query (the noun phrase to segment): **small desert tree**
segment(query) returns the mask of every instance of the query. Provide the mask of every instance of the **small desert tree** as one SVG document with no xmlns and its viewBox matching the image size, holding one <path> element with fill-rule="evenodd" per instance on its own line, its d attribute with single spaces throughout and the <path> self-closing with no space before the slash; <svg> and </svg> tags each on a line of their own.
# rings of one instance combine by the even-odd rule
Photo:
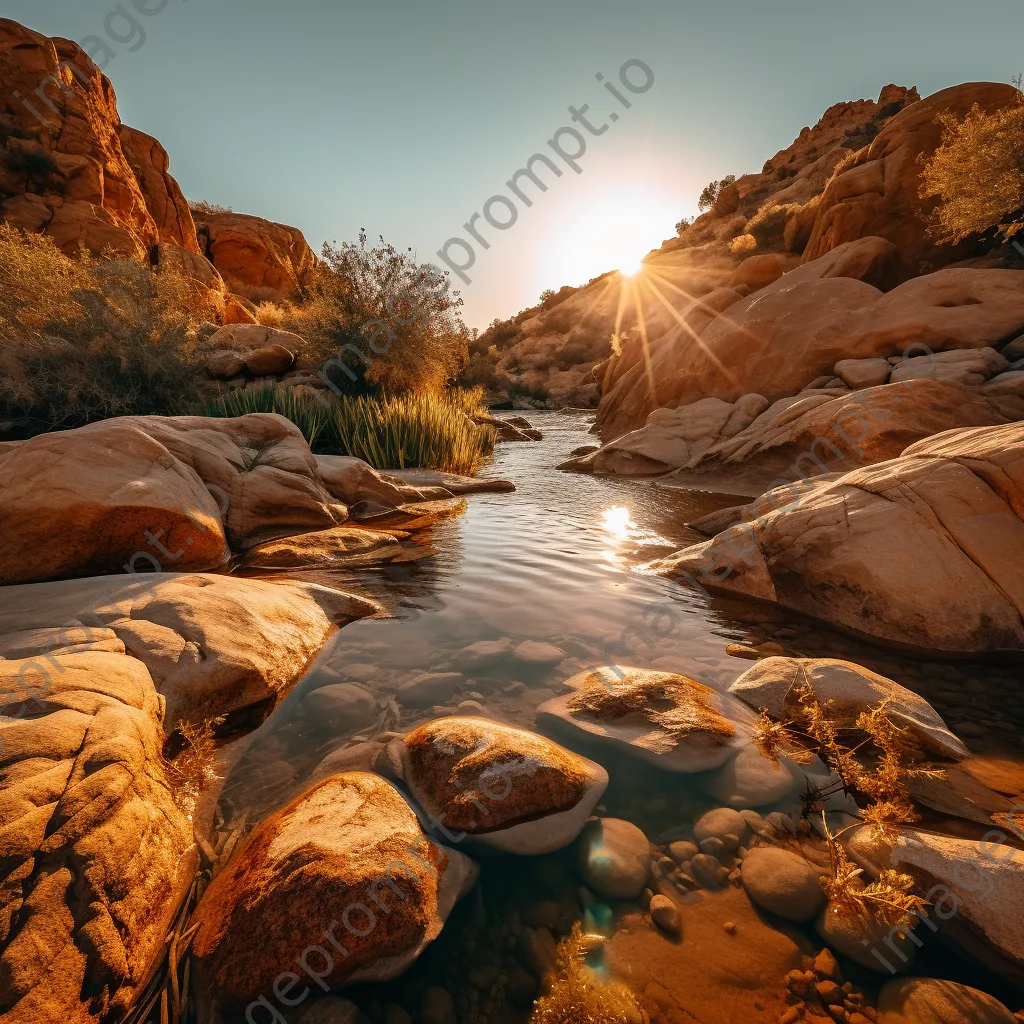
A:
<svg viewBox="0 0 1024 1024">
<path fill-rule="evenodd" d="M 698 209 L 703 211 L 711 208 L 715 203 L 723 189 L 727 187 L 736 181 L 736 175 L 728 175 L 720 180 L 714 180 L 707 185 L 701 193 L 698 199 Z"/>
<path fill-rule="evenodd" d="M 1012 237 L 1024 224 L 1024 94 L 1020 94 L 1018 102 L 987 114 L 976 104 L 963 118 L 950 111 L 940 114 L 937 119 L 943 129 L 941 145 L 923 167 L 921 197 L 939 200 L 933 215 L 930 232 L 938 241 L 956 243 L 970 236 L 995 230 L 1005 238 Z"/>
<path fill-rule="evenodd" d="M 356 393 L 379 388 L 390 391 L 439 390 L 455 377 L 466 360 L 470 335 L 458 312 L 463 303 L 457 292 L 450 289 L 448 278 L 429 265 L 419 265 L 409 250 L 401 251 L 381 238 L 377 246 L 368 246 L 366 232 L 361 232 L 356 243 L 324 244 L 321 263 L 312 282 L 309 299 L 292 325 L 311 342 L 311 354 L 328 365 L 327 373 L 339 390 Z"/>
</svg>

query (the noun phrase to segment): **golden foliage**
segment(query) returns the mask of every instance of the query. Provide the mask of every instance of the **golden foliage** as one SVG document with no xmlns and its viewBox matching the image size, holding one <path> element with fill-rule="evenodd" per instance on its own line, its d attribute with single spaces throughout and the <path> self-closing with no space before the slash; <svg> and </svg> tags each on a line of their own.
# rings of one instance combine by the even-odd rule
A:
<svg viewBox="0 0 1024 1024">
<path fill-rule="evenodd" d="M 933 215 L 930 232 L 938 241 L 956 243 L 972 235 L 999 228 L 1008 236 L 1016 233 L 1024 216 L 1024 95 L 1019 102 L 988 114 L 976 104 L 962 119 L 947 110 L 936 118 L 943 128 L 942 143 L 922 170 L 921 197 L 939 199 Z"/>
<path fill-rule="evenodd" d="M 570 935 L 559 943 L 555 970 L 556 976 L 549 992 L 539 999 L 530 1020 L 530 1024 L 646 1024 L 648 1017 L 629 988 L 621 982 L 601 982 L 585 963 L 587 955 L 601 939 L 585 934 L 577 921 Z"/>
<path fill-rule="evenodd" d="M 729 245 L 730 250 L 733 254 L 742 255 L 753 253 L 757 248 L 757 240 L 752 234 L 744 233 L 732 239 Z"/>
<path fill-rule="evenodd" d="M 79 426 L 106 416 L 174 412 L 200 374 L 195 332 L 203 313 L 195 309 L 192 284 L 172 269 L 151 270 L 148 266 L 129 259 L 68 258 L 47 236 L 23 233 L 0 223 L 0 418 L 12 421 L 19 437 L 45 430 Z"/>
<path fill-rule="evenodd" d="M 773 721 L 766 711 L 762 710 L 753 728 L 752 738 L 755 745 L 760 753 L 774 764 L 778 765 L 782 755 L 797 763 L 808 764 L 813 758 L 813 753 L 801 745 L 797 736 L 792 730 L 790 722 L 781 723 Z"/>
<path fill-rule="evenodd" d="M 831 863 L 831 877 L 822 880 L 822 886 L 834 910 L 842 915 L 865 921 L 876 921 L 890 927 L 903 925 L 910 929 L 916 924 L 918 911 L 927 906 L 927 902 L 913 893 L 914 880 L 910 875 L 890 869 L 881 871 L 877 880 L 867 884 L 863 882 L 861 869 L 851 862 L 842 846 L 832 835 L 828 834 Z"/>
<path fill-rule="evenodd" d="M 219 779 L 212 766 L 216 747 L 214 736 L 215 729 L 226 719 L 222 716 L 199 723 L 183 723 L 178 731 L 182 742 L 182 750 L 168 765 L 167 773 L 171 781 L 175 800 L 187 814 L 191 814 L 203 792 Z"/>
</svg>

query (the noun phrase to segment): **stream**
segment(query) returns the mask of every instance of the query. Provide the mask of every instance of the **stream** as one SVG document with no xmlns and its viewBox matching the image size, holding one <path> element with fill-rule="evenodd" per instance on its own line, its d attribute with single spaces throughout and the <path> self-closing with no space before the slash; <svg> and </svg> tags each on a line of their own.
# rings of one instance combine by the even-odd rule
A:
<svg viewBox="0 0 1024 1024">
<path fill-rule="evenodd" d="M 731 496 L 654 487 L 649 482 L 568 474 L 555 469 L 578 446 L 593 443 L 588 413 L 532 412 L 529 419 L 544 434 L 541 442 L 502 442 L 482 476 L 513 480 L 517 492 L 470 495 L 461 509 L 438 520 L 429 530 L 430 558 L 371 567 L 291 572 L 290 576 L 372 596 L 386 606 L 388 615 L 354 622 L 342 628 L 301 681 L 257 731 L 239 742 L 221 795 L 218 815 L 222 829 L 244 820 L 251 825 L 296 795 L 326 756 L 351 748 L 354 759 L 382 731 L 405 731 L 445 713 L 482 714 L 513 725 L 534 729 L 537 706 L 563 692 L 562 682 L 581 671 L 612 663 L 681 673 L 722 691 L 752 664 L 725 653 L 729 644 L 779 643 L 786 655 L 846 658 L 885 674 L 926 697 L 964 741 L 998 753 L 1012 748 L 1024 723 L 1024 706 L 1016 668 L 996 664 L 927 661 L 879 649 L 812 621 L 745 598 L 708 595 L 635 570 L 644 563 L 702 539 L 684 523 L 738 502 Z M 689 776 L 667 774 L 635 762 L 624 765 L 610 757 L 602 759 L 613 778 L 600 811 L 634 821 L 656 842 L 716 805 Z M 485 866 L 482 890 L 413 970 L 386 988 L 400 993 L 434 970 L 458 985 L 477 937 L 501 911 L 483 904 L 515 891 L 530 868 L 502 859 L 497 896 L 487 881 L 498 868 Z M 453 673 L 460 652 L 473 643 L 508 639 L 508 652 L 481 670 L 463 673 L 445 697 L 429 707 L 408 706 L 395 698 L 399 687 L 423 673 Z M 343 731 L 310 703 L 309 695 L 329 681 L 366 686 L 380 702 L 373 722 Z M 533 665 L 516 656 L 514 648 L 527 640 L 556 645 L 566 656 L 559 664 Z M 928 954 L 939 972 L 978 985 L 978 975 L 955 965 L 941 949 Z"/>
</svg>

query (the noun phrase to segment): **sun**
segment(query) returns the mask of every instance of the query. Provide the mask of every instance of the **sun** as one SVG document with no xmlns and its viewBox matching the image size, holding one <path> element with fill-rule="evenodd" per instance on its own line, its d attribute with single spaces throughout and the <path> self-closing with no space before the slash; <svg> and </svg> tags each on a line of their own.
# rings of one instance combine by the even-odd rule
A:
<svg viewBox="0 0 1024 1024">
<path fill-rule="evenodd" d="M 625 277 L 633 277 L 640 273 L 643 268 L 643 256 L 635 257 L 630 255 L 625 257 L 619 261 L 618 272 Z"/>
</svg>

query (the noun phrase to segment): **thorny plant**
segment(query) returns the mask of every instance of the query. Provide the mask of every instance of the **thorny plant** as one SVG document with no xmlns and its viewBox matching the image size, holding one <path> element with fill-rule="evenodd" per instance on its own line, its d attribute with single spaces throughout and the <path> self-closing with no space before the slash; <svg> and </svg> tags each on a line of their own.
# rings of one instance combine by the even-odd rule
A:
<svg viewBox="0 0 1024 1024">
<path fill-rule="evenodd" d="M 529 1024 L 646 1024 L 648 1017 L 629 988 L 621 982 L 603 982 L 587 964 L 587 957 L 602 941 L 601 937 L 584 933 L 578 921 L 569 935 L 559 943 L 555 967 L 555 977 L 547 994 L 539 998 Z"/>
<path fill-rule="evenodd" d="M 865 885 L 861 869 L 850 861 L 839 838 L 852 828 L 869 827 L 881 841 L 893 841 L 899 827 L 919 820 L 908 786 L 913 779 L 943 779 L 943 770 L 925 762 L 913 734 L 896 724 L 889 715 L 890 697 L 859 715 L 853 729 L 865 737 L 851 746 L 843 739 L 844 727 L 829 714 L 831 701 L 821 704 L 808 681 L 794 691 L 800 706 L 798 722 L 775 722 L 763 710 L 754 731 L 754 741 L 763 755 L 777 764 L 781 755 L 805 764 L 816 751 L 837 778 L 821 786 L 810 786 L 804 798 L 804 814 L 820 813 L 831 862 L 831 875 L 822 886 L 839 914 L 880 921 L 890 926 L 916 921 L 916 914 L 927 902 L 914 894 L 912 876 L 890 869 L 881 870 L 877 880 Z M 828 828 L 823 802 L 839 793 L 857 793 L 869 801 L 859 812 L 860 820 L 834 834 Z"/>
<path fill-rule="evenodd" d="M 180 753 L 167 765 L 167 773 L 171 782 L 176 802 L 189 814 L 193 811 L 202 793 L 218 779 L 213 766 L 213 758 L 216 746 L 214 737 L 215 729 L 226 720 L 222 716 L 199 723 L 183 723 L 178 731 L 182 742 Z"/>
</svg>

